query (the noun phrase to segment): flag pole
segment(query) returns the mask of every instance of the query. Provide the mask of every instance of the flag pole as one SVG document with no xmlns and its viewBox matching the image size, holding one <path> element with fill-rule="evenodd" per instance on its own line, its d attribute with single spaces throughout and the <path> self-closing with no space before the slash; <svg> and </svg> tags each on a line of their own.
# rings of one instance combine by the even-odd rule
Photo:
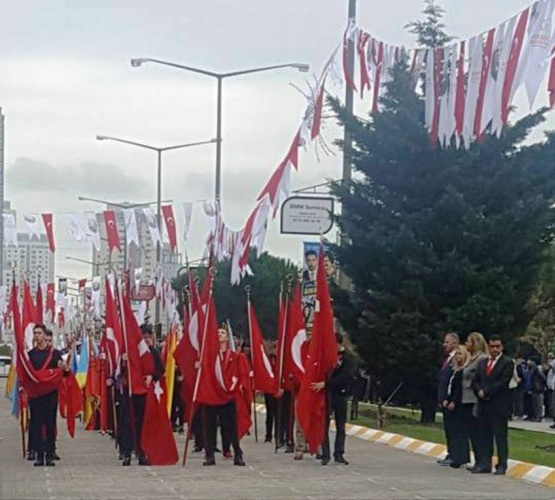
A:
<svg viewBox="0 0 555 500">
<path fill-rule="evenodd" d="M 202 372 L 202 362 L 205 349 L 206 337 L 208 325 L 208 321 L 210 312 L 210 307 L 212 300 L 213 284 L 215 269 L 210 267 L 207 278 L 211 280 L 210 284 L 209 299 L 206 310 L 203 331 L 201 350 L 199 360 L 200 361 L 196 376 L 191 407 L 191 410 L 188 421 L 188 425 L 184 449 L 184 454 L 182 462 L 182 467 L 185 467 L 186 463 L 189 442 L 191 436 L 192 420 L 194 413 L 200 380 Z"/>
<path fill-rule="evenodd" d="M 247 296 L 247 308 L 248 318 L 249 334 L 250 354 L 251 368 L 254 368 L 253 350 L 252 333 L 251 312 L 251 308 L 250 295 L 251 289 L 250 285 L 246 285 L 245 289 Z M 255 442 L 258 443 L 258 429 L 257 422 L 256 399 L 256 391 L 254 383 L 254 377 L 251 380 L 251 386 L 253 393 L 253 414 L 254 424 Z"/>
<path fill-rule="evenodd" d="M 284 354 L 285 338 L 287 323 L 289 300 L 289 285 L 291 276 L 289 274 L 286 278 L 286 284 L 285 293 L 286 291 L 282 330 L 278 335 L 281 335 L 280 350 L 278 354 L 279 358 L 278 387 L 278 399 L 277 424 L 277 431 L 280 440 L 282 438 L 281 425 L 281 417 L 283 405 L 283 390 L 282 386 L 283 370 Z M 280 304 L 283 297 L 284 288 L 282 283 L 280 287 Z M 277 453 L 279 444 L 277 436 L 276 435 L 275 444 L 275 453 Z"/>
</svg>

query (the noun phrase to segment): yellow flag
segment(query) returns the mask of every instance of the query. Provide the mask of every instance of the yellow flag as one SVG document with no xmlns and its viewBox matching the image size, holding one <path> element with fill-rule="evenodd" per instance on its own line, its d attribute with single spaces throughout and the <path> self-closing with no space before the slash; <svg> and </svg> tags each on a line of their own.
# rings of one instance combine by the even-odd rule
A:
<svg viewBox="0 0 555 500">
<path fill-rule="evenodd" d="M 171 418 L 171 411 L 173 403 L 173 396 L 175 380 L 175 373 L 176 363 L 173 355 L 175 351 L 177 342 L 177 336 L 176 325 L 174 324 L 171 329 L 166 341 L 166 356 L 165 371 L 167 402 L 167 406 L 168 418 Z"/>
</svg>

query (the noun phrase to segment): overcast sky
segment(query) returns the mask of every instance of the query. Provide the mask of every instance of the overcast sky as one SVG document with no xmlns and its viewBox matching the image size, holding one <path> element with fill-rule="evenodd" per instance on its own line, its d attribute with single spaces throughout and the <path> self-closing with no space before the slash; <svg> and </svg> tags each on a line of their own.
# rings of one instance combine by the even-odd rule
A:
<svg viewBox="0 0 555 500">
<path fill-rule="evenodd" d="M 292 62 L 307 62 L 317 74 L 342 35 L 345 24 L 348 0 L 156 0 L 48 0 L 20 0 L 5 3 L 0 18 L 0 104 L 6 117 L 6 197 L 19 213 L 30 212 L 101 210 L 101 205 L 77 202 L 78 195 L 133 202 L 154 201 L 156 194 L 155 156 L 151 152 L 113 143 L 95 141 L 95 134 L 111 135 L 162 146 L 210 139 L 215 136 L 215 82 L 204 77 L 156 65 L 132 68 L 128 60 L 133 57 L 151 57 L 221 71 Z M 224 83 L 223 209 L 230 226 L 239 229 L 253 206 L 257 193 L 284 155 L 305 108 L 305 99 L 292 85 L 306 88 L 307 75 L 291 69 L 228 80 Z M 178 202 L 213 198 L 215 148 L 211 145 L 193 149 L 169 152 L 164 160 L 163 197 Z M 443 0 L 449 32 L 463 39 L 492 27 L 530 4 L 530 0 Z M 372 1 L 358 0 L 359 25 L 382 40 L 413 46 L 413 38 L 402 27 L 420 16 L 421 0 Z M 299 172 L 292 175 L 294 189 L 341 175 L 341 156 L 319 158 L 313 151 L 302 155 Z M 65 261 L 66 255 L 90 259 L 91 248 L 68 241 L 61 218 L 57 216 L 57 273 L 76 278 L 90 276 L 90 266 Z M 302 237 L 280 236 L 277 221 L 273 224 L 268 250 L 300 261 Z M 206 228 L 199 211 L 195 211 L 190 257 L 200 257 Z M 340 132 L 330 124 L 326 127 L 325 138 L 330 143 Z M 548 102 L 544 84 L 537 105 Z"/>
</svg>

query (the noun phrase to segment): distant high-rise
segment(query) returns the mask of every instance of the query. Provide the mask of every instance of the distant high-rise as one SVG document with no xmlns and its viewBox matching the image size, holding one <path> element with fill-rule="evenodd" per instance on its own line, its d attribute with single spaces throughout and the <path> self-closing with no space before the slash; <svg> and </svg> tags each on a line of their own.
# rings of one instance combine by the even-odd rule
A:
<svg viewBox="0 0 555 500">
<path fill-rule="evenodd" d="M 4 116 L 2 113 L 2 109 L 0 106 L 0 207 L 4 208 L 4 140 L 5 136 L 4 131 Z M 0 285 L 4 284 L 4 261 L 5 263 L 4 254 L 4 222 L 3 217 L 0 217 L 0 266 L 2 266 L 0 274 Z"/>
</svg>

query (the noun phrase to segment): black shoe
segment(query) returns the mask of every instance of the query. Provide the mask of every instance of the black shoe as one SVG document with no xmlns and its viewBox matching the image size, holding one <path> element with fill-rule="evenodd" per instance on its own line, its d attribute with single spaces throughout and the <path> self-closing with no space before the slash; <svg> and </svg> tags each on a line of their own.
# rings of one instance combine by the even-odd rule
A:
<svg viewBox="0 0 555 500">
<path fill-rule="evenodd" d="M 122 465 L 125 466 L 130 466 L 131 464 L 131 458 L 129 457 L 125 457 L 127 458 L 123 458 Z"/>
<path fill-rule="evenodd" d="M 209 459 L 207 459 L 203 462 L 203 466 L 212 466 L 216 465 L 215 459 L 213 458 Z"/>
<path fill-rule="evenodd" d="M 51 467 L 56 465 L 54 461 L 53 457 L 49 456 L 51 457 L 46 457 L 45 464 L 45 466 Z"/>
<path fill-rule="evenodd" d="M 337 456 L 339 457 L 335 457 L 334 461 L 339 464 L 346 465 L 350 464 L 345 459 L 343 456 Z"/>
<path fill-rule="evenodd" d="M 184 433 L 184 428 L 181 426 L 180 426 L 177 431 L 179 435 L 183 435 Z"/>
<path fill-rule="evenodd" d="M 27 454 L 27 460 L 30 461 L 35 461 L 37 457 L 36 456 L 36 452 L 32 451 L 29 451 Z"/>
<path fill-rule="evenodd" d="M 193 449 L 193 453 L 199 453 L 203 451 L 203 447 L 201 446 L 195 446 Z"/>
<path fill-rule="evenodd" d="M 44 455 L 37 455 L 36 461 L 34 462 L 34 466 L 44 466 L 45 464 L 45 462 Z"/>
<path fill-rule="evenodd" d="M 294 453 L 294 445 L 287 445 L 285 450 L 284 453 Z"/>
<path fill-rule="evenodd" d="M 473 474 L 491 474 L 491 469 L 484 468 L 480 467 L 476 468 L 475 468 L 470 472 Z"/>
<path fill-rule="evenodd" d="M 55 451 L 52 455 L 52 459 L 56 461 L 60 461 L 60 457 L 59 456 Z"/>
<path fill-rule="evenodd" d="M 147 459 L 143 456 L 141 456 L 138 461 L 138 465 L 143 466 L 149 466 L 150 464 Z"/>
<path fill-rule="evenodd" d="M 321 460 L 321 464 L 322 466 L 326 466 L 330 461 L 330 458 L 322 458 Z"/>
<path fill-rule="evenodd" d="M 472 472 L 478 469 L 479 467 L 477 465 L 469 466 L 467 464 L 466 469 L 467 471 Z"/>
<path fill-rule="evenodd" d="M 271 443 L 272 441 L 271 437 L 265 437 L 264 443 Z"/>
<path fill-rule="evenodd" d="M 453 462 L 449 464 L 450 467 L 455 469 L 459 469 L 460 468 L 462 464 L 454 462 Z"/>
<path fill-rule="evenodd" d="M 549 428 L 554 429 L 555 429 L 555 424 L 553 424 L 549 426 Z"/>
<path fill-rule="evenodd" d="M 498 466 L 495 471 L 494 474 L 495 475 L 505 475 L 506 473 L 506 467 L 502 466 Z"/>
<path fill-rule="evenodd" d="M 237 466 L 245 466 L 246 464 L 241 456 L 238 456 L 234 458 L 234 465 Z"/>
<path fill-rule="evenodd" d="M 221 453 L 222 451 L 217 447 L 215 447 L 214 450 L 215 453 Z"/>
<path fill-rule="evenodd" d="M 446 458 L 442 460 L 438 460 L 437 463 L 441 466 L 448 466 L 452 463 L 451 459 Z"/>
<path fill-rule="evenodd" d="M 322 460 L 323 458 L 322 454 L 318 453 L 317 452 L 315 456 L 316 460 Z M 329 462 L 329 459 L 328 460 Z"/>
</svg>

